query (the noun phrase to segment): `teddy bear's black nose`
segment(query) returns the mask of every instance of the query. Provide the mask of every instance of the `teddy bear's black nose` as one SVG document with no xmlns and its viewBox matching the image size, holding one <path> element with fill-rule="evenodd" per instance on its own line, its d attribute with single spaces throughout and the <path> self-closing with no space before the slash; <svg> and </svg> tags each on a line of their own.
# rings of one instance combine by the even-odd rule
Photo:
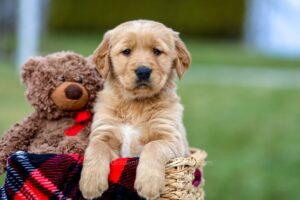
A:
<svg viewBox="0 0 300 200">
<path fill-rule="evenodd" d="M 76 100 L 80 99 L 83 93 L 81 88 L 76 85 L 72 84 L 70 85 L 67 87 L 66 87 L 64 91 L 65 91 L 65 96 L 69 99 Z"/>
</svg>

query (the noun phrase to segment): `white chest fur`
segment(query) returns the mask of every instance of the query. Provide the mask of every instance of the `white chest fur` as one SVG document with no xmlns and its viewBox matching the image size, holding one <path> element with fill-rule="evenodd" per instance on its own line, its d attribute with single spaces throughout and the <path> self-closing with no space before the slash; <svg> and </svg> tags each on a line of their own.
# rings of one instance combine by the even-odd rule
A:
<svg viewBox="0 0 300 200">
<path fill-rule="evenodd" d="M 122 157 L 130 157 L 135 156 L 137 155 L 133 155 L 133 149 L 137 147 L 132 145 L 138 145 L 137 143 L 140 132 L 139 131 L 137 128 L 131 125 L 127 124 L 123 124 L 120 128 L 121 129 L 122 141 L 121 152 L 120 152 Z"/>
</svg>

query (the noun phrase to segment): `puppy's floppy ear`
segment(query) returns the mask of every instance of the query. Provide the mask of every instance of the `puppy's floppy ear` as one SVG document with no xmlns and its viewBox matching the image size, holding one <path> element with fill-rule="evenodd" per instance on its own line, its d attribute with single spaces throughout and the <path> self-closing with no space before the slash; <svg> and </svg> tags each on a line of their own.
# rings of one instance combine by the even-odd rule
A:
<svg viewBox="0 0 300 200">
<path fill-rule="evenodd" d="M 182 40 L 179 37 L 179 33 L 175 32 L 174 31 L 175 43 L 175 48 L 177 56 L 176 57 L 174 62 L 176 71 L 179 78 L 180 80 L 187 69 L 188 69 L 191 63 L 191 58 L 190 54 Z"/>
<path fill-rule="evenodd" d="M 106 78 L 111 68 L 111 62 L 109 52 L 110 54 L 110 45 L 109 32 L 107 32 L 104 36 L 103 40 L 94 52 L 93 56 L 93 60 L 96 65 L 96 67 L 100 74 L 104 79 Z"/>
</svg>

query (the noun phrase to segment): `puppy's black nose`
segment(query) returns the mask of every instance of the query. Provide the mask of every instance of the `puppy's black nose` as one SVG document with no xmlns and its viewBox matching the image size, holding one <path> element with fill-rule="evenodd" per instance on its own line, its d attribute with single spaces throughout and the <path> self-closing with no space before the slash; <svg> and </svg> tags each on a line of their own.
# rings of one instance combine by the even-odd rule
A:
<svg viewBox="0 0 300 200">
<path fill-rule="evenodd" d="M 149 68 L 145 66 L 139 66 L 135 71 L 136 75 L 138 78 L 138 80 L 148 80 L 151 74 L 152 70 Z"/>
</svg>

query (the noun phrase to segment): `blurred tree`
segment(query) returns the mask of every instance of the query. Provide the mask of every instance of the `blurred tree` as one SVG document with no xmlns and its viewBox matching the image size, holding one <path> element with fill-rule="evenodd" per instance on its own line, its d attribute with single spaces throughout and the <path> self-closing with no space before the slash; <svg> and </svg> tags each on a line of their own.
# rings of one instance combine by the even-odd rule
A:
<svg viewBox="0 0 300 200">
<path fill-rule="evenodd" d="M 174 0 L 170 1 L 164 0 L 127 0 L 129 1 L 115 0 L 106 1 L 92 0 L 87 1 L 79 0 L 75 1 L 71 0 L 52 0 L 50 9 L 49 26 L 51 30 L 105 30 L 111 28 L 124 21 L 135 19 L 151 19 L 160 21 L 180 32 L 197 35 L 216 37 L 241 37 L 244 11 L 244 0 L 209 0 Z"/>
<path fill-rule="evenodd" d="M 17 1 L 15 0 L 0 0 L 0 27 L 1 25 L 0 32 L 0 58 L 3 58 L 7 57 L 12 48 L 11 40 L 5 40 L 4 42 L 3 38 L 5 38 L 13 33 L 14 33 L 15 30 L 16 14 L 17 13 L 15 8 L 16 8 Z"/>
<path fill-rule="evenodd" d="M 7 61 L 11 59 L 15 59 L 14 55 L 18 55 L 18 59 L 17 63 L 18 67 L 28 56 L 32 56 L 36 50 L 34 51 L 30 50 L 33 43 L 37 43 L 35 49 L 38 49 L 38 35 L 34 35 L 33 34 L 31 38 L 28 34 L 32 28 L 38 23 L 39 28 L 37 29 L 41 30 L 45 29 L 48 14 L 47 10 L 48 2 L 50 0 L 40 0 L 32 2 L 33 1 L 13 0 L 0 0 L 0 59 L 3 61 Z M 36 11 L 41 14 L 34 15 Z M 16 36 L 18 36 L 18 44 L 16 41 Z M 22 43 L 23 47 L 21 49 L 20 47 Z M 16 54 L 16 48 L 18 48 L 17 52 Z M 22 8 L 24 8 L 22 13 Z M 25 23 L 23 22 L 28 21 Z"/>
</svg>

